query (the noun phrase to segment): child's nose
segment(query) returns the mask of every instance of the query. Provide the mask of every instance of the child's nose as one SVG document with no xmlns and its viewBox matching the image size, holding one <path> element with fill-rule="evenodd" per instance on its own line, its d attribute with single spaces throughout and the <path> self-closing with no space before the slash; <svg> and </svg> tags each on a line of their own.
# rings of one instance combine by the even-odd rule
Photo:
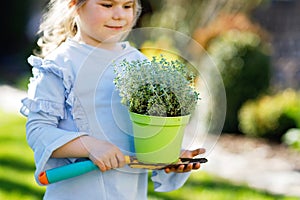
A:
<svg viewBox="0 0 300 200">
<path fill-rule="evenodd" d="M 113 17 L 112 15 L 113 19 L 117 19 L 116 20 L 124 18 L 125 13 L 123 8 L 120 6 L 121 7 L 117 6 L 119 7 L 115 7 L 113 11 Z"/>
</svg>

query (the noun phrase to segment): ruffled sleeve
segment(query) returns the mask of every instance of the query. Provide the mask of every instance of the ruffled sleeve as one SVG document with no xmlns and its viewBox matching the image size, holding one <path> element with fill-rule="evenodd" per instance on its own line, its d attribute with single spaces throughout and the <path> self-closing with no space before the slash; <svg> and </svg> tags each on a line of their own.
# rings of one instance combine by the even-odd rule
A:
<svg viewBox="0 0 300 200">
<path fill-rule="evenodd" d="M 35 100 L 27 98 L 26 98 L 22 100 L 23 107 L 22 105 L 21 109 L 21 113 L 26 116 L 28 116 L 29 112 L 36 112 L 36 113 L 41 111 L 49 114 L 54 116 L 58 116 L 59 118 L 64 119 L 65 118 L 65 114 L 63 105 L 58 103 L 47 101 L 49 100 L 44 100 L 38 99 L 40 100 Z"/>
<path fill-rule="evenodd" d="M 71 85 L 70 84 L 70 79 L 65 77 L 70 77 L 67 72 L 52 61 L 48 61 L 34 56 L 28 57 L 28 62 L 33 66 L 32 73 L 33 75 L 28 86 L 28 97 L 22 100 L 23 105 L 20 112 L 28 117 L 26 127 L 26 136 L 29 146 L 33 149 L 36 167 L 35 177 L 38 183 L 38 175 L 44 170 L 66 164 L 71 161 L 68 159 L 61 159 L 51 158 L 52 152 L 58 148 L 80 136 L 88 134 L 84 132 L 78 132 L 68 109 L 66 101 L 68 97 Z M 64 124 L 64 128 L 62 128 L 62 124 Z"/>
<path fill-rule="evenodd" d="M 66 94 L 66 90 L 63 81 L 63 74 L 62 70 L 57 66 L 49 61 L 43 61 L 42 59 L 35 56 L 29 56 L 28 61 L 33 67 L 32 72 L 33 76 L 30 80 L 28 87 L 28 97 L 22 100 L 23 105 L 20 110 L 23 115 L 27 116 L 31 112 L 42 112 L 64 119 L 66 118 L 66 111 L 64 103 Z"/>
</svg>

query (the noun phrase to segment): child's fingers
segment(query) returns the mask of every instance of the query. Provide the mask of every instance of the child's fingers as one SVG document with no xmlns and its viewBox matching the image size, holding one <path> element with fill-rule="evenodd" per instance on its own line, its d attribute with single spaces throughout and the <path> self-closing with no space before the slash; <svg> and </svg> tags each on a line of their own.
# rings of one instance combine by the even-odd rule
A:
<svg viewBox="0 0 300 200">
<path fill-rule="evenodd" d="M 198 155 L 201 154 L 205 153 L 206 150 L 203 148 L 200 148 L 196 149 L 192 151 L 192 155 L 193 157 Z"/>
<path fill-rule="evenodd" d="M 110 157 L 99 159 L 96 161 L 96 165 L 100 168 L 101 172 L 102 170 L 103 172 L 111 169 L 123 167 L 125 164 L 125 156 L 124 158 L 123 154 L 117 154 L 115 155 Z"/>
<path fill-rule="evenodd" d="M 168 173 L 172 172 L 181 173 L 188 172 L 192 170 L 195 170 L 200 168 L 200 163 L 190 163 L 187 165 L 179 165 L 176 169 L 176 167 L 165 168 L 165 172 Z"/>
<path fill-rule="evenodd" d="M 110 166 L 108 167 L 113 168 L 118 168 L 119 167 L 119 163 L 118 160 L 116 156 L 114 156 L 110 158 Z"/>
<path fill-rule="evenodd" d="M 191 150 L 185 150 L 181 153 L 181 157 L 184 158 L 192 158 L 200 154 L 201 154 L 205 153 L 205 149 L 203 148 L 197 148 L 199 149 Z"/>
<path fill-rule="evenodd" d="M 107 170 L 107 166 L 104 164 L 105 163 L 99 160 L 98 159 L 96 163 L 95 163 L 102 172 L 106 171 Z"/>
<path fill-rule="evenodd" d="M 90 158 L 93 162 L 94 164 L 98 166 L 99 169 L 103 172 L 104 172 L 111 169 L 112 167 L 111 168 L 111 163 L 109 159 L 110 158 L 103 157 L 99 158 L 99 157 L 97 158 L 93 156 L 90 156 Z"/>
<path fill-rule="evenodd" d="M 119 154 L 117 154 L 118 166 L 119 168 L 124 167 L 126 163 L 125 158 L 125 156 L 121 153 Z"/>
<path fill-rule="evenodd" d="M 193 168 L 193 163 L 192 163 L 188 164 L 188 165 L 184 167 L 183 172 L 188 172 L 192 170 Z"/>
<path fill-rule="evenodd" d="M 200 163 L 195 163 L 194 165 L 193 163 L 192 169 L 195 170 L 199 169 L 201 167 Z"/>
</svg>

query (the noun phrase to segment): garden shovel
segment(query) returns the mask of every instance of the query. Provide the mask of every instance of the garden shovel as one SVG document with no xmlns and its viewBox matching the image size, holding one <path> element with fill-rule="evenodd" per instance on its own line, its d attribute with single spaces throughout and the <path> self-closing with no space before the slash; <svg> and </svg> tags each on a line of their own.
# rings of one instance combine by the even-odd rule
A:
<svg viewBox="0 0 300 200">
<path fill-rule="evenodd" d="M 46 185 L 67 179 L 81 175 L 94 170 L 99 169 L 91 160 L 84 160 L 86 161 L 77 162 L 67 165 L 51 169 L 41 172 L 38 178 L 41 184 Z M 155 164 L 143 163 L 138 161 L 135 157 L 129 156 L 125 156 L 125 160 L 128 165 L 132 168 L 138 168 L 143 169 L 156 170 L 163 169 L 169 167 L 176 167 L 180 165 L 184 165 L 186 166 L 191 163 L 195 164 L 198 163 L 203 163 L 207 162 L 207 158 L 179 158 L 177 162 L 169 164 L 161 164 L 159 163 Z"/>
</svg>

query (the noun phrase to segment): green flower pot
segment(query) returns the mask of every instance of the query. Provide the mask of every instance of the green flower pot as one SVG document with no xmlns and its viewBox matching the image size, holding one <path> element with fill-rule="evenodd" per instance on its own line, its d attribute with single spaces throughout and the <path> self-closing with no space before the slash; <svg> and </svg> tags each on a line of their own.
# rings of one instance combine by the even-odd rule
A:
<svg viewBox="0 0 300 200">
<path fill-rule="evenodd" d="M 133 124 L 133 129 L 135 150 L 137 159 L 141 162 L 148 163 L 164 163 L 168 164 L 177 161 L 180 155 L 182 142 L 184 133 L 184 129 L 189 121 L 190 115 L 175 117 L 163 117 L 143 115 L 130 112 L 130 117 Z"/>
</svg>

